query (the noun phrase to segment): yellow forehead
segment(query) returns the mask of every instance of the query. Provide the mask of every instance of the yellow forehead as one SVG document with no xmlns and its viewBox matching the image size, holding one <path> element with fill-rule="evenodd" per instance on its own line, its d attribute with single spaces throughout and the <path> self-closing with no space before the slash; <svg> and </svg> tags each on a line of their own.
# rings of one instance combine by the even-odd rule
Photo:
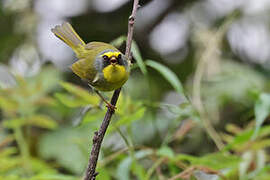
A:
<svg viewBox="0 0 270 180">
<path fill-rule="evenodd" d="M 122 53 L 119 52 L 107 52 L 101 55 L 104 56 L 105 55 L 109 57 L 107 58 L 111 58 L 113 56 L 117 57 L 117 56 Z"/>
</svg>

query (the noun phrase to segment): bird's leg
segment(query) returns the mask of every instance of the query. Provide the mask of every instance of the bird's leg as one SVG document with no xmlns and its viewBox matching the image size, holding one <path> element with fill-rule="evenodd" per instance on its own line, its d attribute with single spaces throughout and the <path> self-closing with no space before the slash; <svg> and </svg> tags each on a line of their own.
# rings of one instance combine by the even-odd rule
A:
<svg viewBox="0 0 270 180">
<path fill-rule="evenodd" d="M 97 94 L 107 105 L 106 106 L 113 111 L 115 111 L 116 107 L 116 106 L 113 105 L 109 102 L 102 96 L 98 90 L 94 89 L 94 90 Z"/>
</svg>

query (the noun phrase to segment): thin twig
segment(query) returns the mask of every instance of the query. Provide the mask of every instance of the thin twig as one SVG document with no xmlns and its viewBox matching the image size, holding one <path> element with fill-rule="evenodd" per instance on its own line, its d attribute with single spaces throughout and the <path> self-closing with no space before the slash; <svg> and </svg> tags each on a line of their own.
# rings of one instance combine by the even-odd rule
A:
<svg viewBox="0 0 270 180">
<path fill-rule="evenodd" d="M 213 174 L 218 175 L 221 179 L 226 180 L 228 180 L 223 174 L 218 171 L 208 168 L 209 167 L 197 166 L 196 165 L 185 169 L 185 170 L 178 174 L 174 176 L 167 180 L 176 180 L 181 178 L 182 179 L 186 180 L 190 179 L 194 172 L 197 170 L 201 171 L 207 174 Z"/>
<path fill-rule="evenodd" d="M 205 128 L 208 134 L 215 143 L 219 150 L 221 150 L 224 146 L 224 145 L 219 135 L 214 128 L 207 116 L 207 114 L 202 101 L 201 94 L 201 84 L 207 63 L 213 59 L 211 56 L 217 51 L 217 47 L 220 43 L 222 39 L 222 38 L 228 29 L 228 28 L 231 24 L 234 18 L 234 14 L 212 35 L 212 38 L 208 41 L 210 42 L 206 45 L 206 49 L 205 52 L 201 57 L 199 60 L 196 71 L 195 72 L 193 83 L 193 103 L 194 105 L 197 109 L 200 115 Z"/>
<path fill-rule="evenodd" d="M 159 158 L 147 172 L 146 177 L 146 179 L 150 179 L 155 170 L 167 159 L 164 157 L 160 157 L 162 158 Z"/>
<path fill-rule="evenodd" d="M 110 122 L 112 116 L 114 112 L 115 111 L 110 108 L 108 108 L 99 130 L 94 133 L 92 149 L 91 151 L 89 160 L 87 168 L 85 175 L 84 180 L 95 180 L 98 173 L 96 172 L 96 168 L 99 154 L 102 142 L 105 134 Z M 133 8 L 131 16 L 129 17 L 128 26 L 128 31 L 126 47 L 125 56 L 129 59 L 130 55 L 132 40 L 133 36 L 134 26 L 139 0 L 134 0 L 133 4 Z M 120 87 L 119 89 L 115 90 L 111 99 L 111 104 L 115 106 L 117 102 L 121 89 Z"/>
<path fill-rule="evenodd" d="M 110 155 L 104 159 L 100 161 L 100 162 L 99 166 L 102 167 L 106 165 L 112 161 L 120 155 L 127 152 L 129 149 L 127 146 L 126 148 L 124 148 Z"/>
<path fill-rule="evenodd" d="M 165 178 L 163 174 L 162 173 L 161 168 L 159 165 L 156 169 L 156 170 L 158 177 L 159 180 L 165 180 Z"/>
</svg>

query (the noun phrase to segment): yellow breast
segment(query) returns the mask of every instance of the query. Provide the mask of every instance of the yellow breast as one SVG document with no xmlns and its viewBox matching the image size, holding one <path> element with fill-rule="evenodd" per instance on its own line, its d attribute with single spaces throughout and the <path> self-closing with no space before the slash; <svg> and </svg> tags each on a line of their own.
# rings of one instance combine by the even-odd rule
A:
<svg viewBox="0 0 270 180">
<path fill-rule="evenodd" d="M 107 82 L 114 83 L 119 83 L 124 82 L 126 81 L 128 77 L 128 73 L 126 71 L 125 67 L 121 65 L 109 65 L 103 69 L 104 78 L 105 78 Z"/>
</svg>

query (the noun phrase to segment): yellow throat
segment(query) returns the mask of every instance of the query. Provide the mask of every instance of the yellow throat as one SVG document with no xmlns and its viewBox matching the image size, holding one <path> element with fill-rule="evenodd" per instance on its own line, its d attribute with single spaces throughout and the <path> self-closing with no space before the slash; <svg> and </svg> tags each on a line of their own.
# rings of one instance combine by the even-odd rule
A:
<svg viewBox="0 0 270 180">
<path fill-rule="evenodd" d="M 119 82 L 119 83 L 127 80 L 128 76 L 127 72 L 126 71 L 124 66 L 120 65 L 109 65 L 103 69 L 104 79 L 105 77 L 106 81 L 113 83 L 115 83 Z"/>
</svg>

